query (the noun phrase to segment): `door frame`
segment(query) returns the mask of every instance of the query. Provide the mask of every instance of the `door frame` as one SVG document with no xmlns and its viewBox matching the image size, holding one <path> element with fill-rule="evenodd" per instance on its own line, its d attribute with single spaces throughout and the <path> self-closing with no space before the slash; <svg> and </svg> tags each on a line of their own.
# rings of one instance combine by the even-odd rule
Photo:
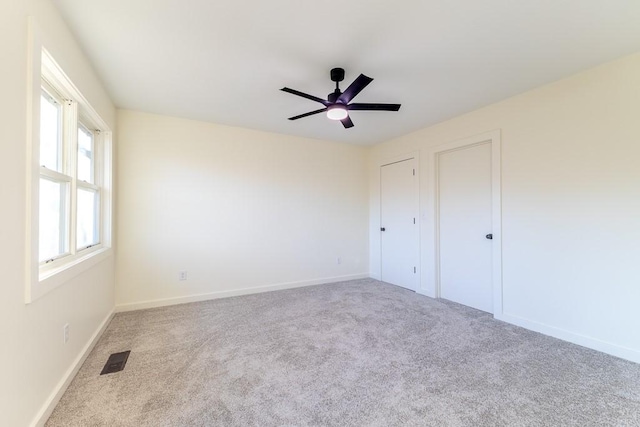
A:
<svg viewBox="0 0 640 427">
<path fill-rule="evenodd" d="M 427 242 L 433 242 L 432 246 L 425 247 L 425 270 L 434 273 L 425 276 L 425 294 L 435 298 L 440 298 L 440 247 L 439 224 L 439 156 L 445 153 L 487 143 L 491 143 L 492 203 L 492 270 L 493 314 L 495 318 L 501 318 L 503 313 L 502 247 L 501 183 L 501 132 L 499 129 L 470 137 L 431 147 L 427 151 L 428 161 L 427 165 L 430 170 L 429 183 L 429 189 L 427 193 L 425 231 Z"/>
<path fill-rule="evenodd" d="M 414 159 L 415 175 L 416 179 L 414 187 L 415 196 L 414 197 L 414 213 L 416 220 L 416 231 L 414 236 L 416 248 L 416 274 L 417 276 L 416 287 L 413 291 L 418 292 L 422 289 L 421 270 L 422 259 L 421 254 L 421 239 L 420 202 L 420 151 L 413 151 L 404 154 L 387 157 L 381 160 L 378 165 L 379 179 L 378 185 L 379 187 L 379 200 L 378 225 L 377 230 L 379 238 L 379 267 L 378 276 L 382 281 L 382 266 L 383 262 L 382 255 L 382 237 L 380 229 L 382 220 L 382 167 L 408 160 Z"/>
</svg>

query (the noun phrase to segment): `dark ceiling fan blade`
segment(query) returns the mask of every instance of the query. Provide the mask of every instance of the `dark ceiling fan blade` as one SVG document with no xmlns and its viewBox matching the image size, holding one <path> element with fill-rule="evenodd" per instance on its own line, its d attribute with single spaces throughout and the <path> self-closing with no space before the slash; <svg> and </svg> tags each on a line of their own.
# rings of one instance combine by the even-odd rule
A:
<svg viewBox="0 0 640 427">
<path fill-rule="evenodd" d="M 354 103 L 347 106 L 347 110 L 358 110 L 381 111 L 398 111 L 402 104 L 394 104 L 372 103 Z"/>
<path fill-rule="evenodd" d="M 352 83 L 339 97 L 337 101 L 342 103 L 347 104 L 356 96 L 368 85 L 373 81 L 373 79 L 364 75 L 365 74 L 360 74 Z"/>
<path fill-rule="evenodd" d="M 305 113 L 297 116 L 291 117 L 287 120 L 295 120 L 313 115 L 327 111 L 327 108 L 323 108 L 323 109 L 316 110 L 311 112 Z"/>
<path fill-rule="evenodd" d="M 343 123 L 344 128 L 350 128 L 354 126 L 354 125 L 350 117 L 347 116 L 345 119 L 341 120 L 342 125 Z"/>
<path fill-rule="evenodd" d="M 281 90 L 285 92 L 299 96 L 314 101 L 321 103 L 327 107 L 330 103 L 327 101 L 318 97 L 311 95 L 292 89 L 285 87 L 281 89 Z"/>
</svg>

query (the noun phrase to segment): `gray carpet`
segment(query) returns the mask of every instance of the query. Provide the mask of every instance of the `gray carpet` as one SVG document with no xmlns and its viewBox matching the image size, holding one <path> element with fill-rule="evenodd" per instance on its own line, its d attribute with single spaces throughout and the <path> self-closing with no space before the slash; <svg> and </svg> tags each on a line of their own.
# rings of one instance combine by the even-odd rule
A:
<svg viewBox="0 0 640 427">
<path fill-rule="evenodd" d="M 529 426 L 640 426 L 640 365 L 626 361 L 493 320 L 490 315 L 457 304 L 431 299 L 397 287 L 368 279 L 117 314 L 48 421 L 47 426 Z M 110 353 L 132 350 L 125 371 L 103 376 L 98 375 Z"/>
</svg>

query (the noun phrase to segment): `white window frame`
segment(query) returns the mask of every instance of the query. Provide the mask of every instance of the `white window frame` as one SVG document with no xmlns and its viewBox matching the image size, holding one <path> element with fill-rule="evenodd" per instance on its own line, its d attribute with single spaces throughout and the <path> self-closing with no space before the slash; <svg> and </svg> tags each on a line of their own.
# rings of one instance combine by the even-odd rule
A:
<svg viewBox="0 0 640 427">
<path fill-rule="evenodd" d="M 93 182 L 88 182 L 81 180 L 77 177 L 78 174 L 76 170 L 76 178 L 75 182 L 76 186 L 75 195 L 77 195 L 79 189 L 82 189 L 96 192 L 98 205 L 99 207 L 102 202 L 103 167 L 102 162 L 103 157 L 102 152 L 104 145 L 103 131 L 98 129 L 91 129 L 96 126 L 89 124 L 88 120 L 81 116 L 77 122 L 77 128 L 82 128 L 93 134 L 93 145 L 92 150 L 93 160 L 91 173 L 93 177 Z M 77 236 L 74 234 L 74 247 L 77 252 L 88 250 L 102 245 L 102 229 L 101 225 L 102 219 L 102 214 L 101 209 L 96 210 L 97 220 L 96 229 L 95 231 L 98 237 L 98 242 L 82 247 L 77 247 Z M 76 145 L 75 153 L 78 154 L 78 148 Z M 77 168 L 78 162 L 76 158 L 75 164 Z M 77 222 L 73 233 L 77 230 Z M 77 205 L 75 210 L 77 213 Z"/>
<path fill-rule="evenodd" d="M 30 19 L 29 28 L 30 42 L 28 92 L 27 162 L 27 204 L 26 233 L 27 241 L 25 302 L 30 303 L 67 282 L 74 277 L 112 255 L 111 245 L 112 221 L 112 133 L 108 125 L 96 112 L 41 43 L 41 36 L 34 22 Z M 45 262 L 39 261 L 39 183 L 41 177 L 69 183 L 68 206 L 68 252 Z M 43 86 L 58 102 L 63 101 L 63 144 L 64 148 L 62 173 L 48 169 L 40 165 L 40 100 Z M 99 202 L 97 229 L 99 243 L 76 249 L 77 213 L 76 201 L 78 188 L 84 188 L 96 191 Z M 92 183 L 77 180 L 77 139 L 79 125 L 93 132 L 94 178 Z"/>
</svg>

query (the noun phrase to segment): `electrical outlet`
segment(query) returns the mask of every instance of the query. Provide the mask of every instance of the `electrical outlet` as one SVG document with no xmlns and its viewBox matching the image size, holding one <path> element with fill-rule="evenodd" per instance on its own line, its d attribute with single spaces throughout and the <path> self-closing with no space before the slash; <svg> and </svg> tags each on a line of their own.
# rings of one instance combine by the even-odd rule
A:
<svg viewBox="0 0 640 427">
<path fill-rule="evenodd" d="M 68 323 L 64 325 L 63 330 L 63 338 L 65 345 L 69 340 L 69 331 L 70 327 Z"/>
<path fill-rule="evenodd" d="M 187 279 L 187 271 L 180 271 L 178 275 L 178 279 L 181 281 L 186 281 Z"/>
<path fill-rule="evenodd" d="M 342 260 L 341 257 L 338 257 L 337 260 L 337 264 L 342 264 Z"/>
</svg>

